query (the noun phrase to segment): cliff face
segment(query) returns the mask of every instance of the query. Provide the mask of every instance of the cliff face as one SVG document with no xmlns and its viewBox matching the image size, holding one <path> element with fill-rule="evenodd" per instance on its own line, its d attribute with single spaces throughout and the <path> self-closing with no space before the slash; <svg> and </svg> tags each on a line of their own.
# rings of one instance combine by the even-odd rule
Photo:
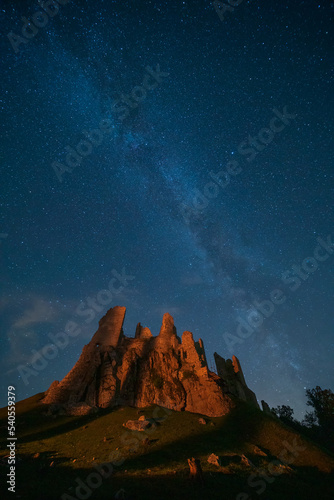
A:
<svg viewBox="0 0 334 500">
<path fill-rule="evenodd" d="M 128 405 L 143 407 L 155 404 L 178 411 L 184 410 L 214 417 L 228 413 L 235 404 L 235 398 L 257 403 L 255 395 L 247 386 L 238 359 L 233 356 L 233 360 L 225 360 L 215 353 L 215 358 L 218 375 L 208 370 L 203 343 L 201 339 L 196 343 L 191 332 L 185 331 L 182 336 L 182 340 L 177 336 L 173 319 L 168 313 L 164 315 L 159 335 L 154 337 L 148 328 L 137 325 L 134 339 L 126 337 L 122 331 L 126 308 L 117 306 L 108 311 L 106 315 L 100 320 L 98 329 L 89 343 L 85 346 L 77 363 L 61 382 L 54 381 L 42 402 L 61 404 L 70 407 L 80 404 L 105 408 L 116 405 Z"/>
</svg>

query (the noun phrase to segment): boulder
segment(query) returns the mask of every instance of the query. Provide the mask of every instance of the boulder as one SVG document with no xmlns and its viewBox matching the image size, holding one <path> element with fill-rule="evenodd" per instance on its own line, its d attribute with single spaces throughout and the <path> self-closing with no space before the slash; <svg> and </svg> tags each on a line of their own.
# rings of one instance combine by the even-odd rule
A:
<svg viewBox="0 0 334 500">
<path fill-rule="evenodd" d="M 149 420 L 129 420 L 125 423 L 122 425 L 130 430 L 137 431 L 145 431 L 149 426 L 150 428 L 151 424 Z"/>
<path fill-rule="evenodd" d="M 253 447 L 253 453 L 256 455 L 263 456 L 267 456 L 267 454 L 257 446 L 255 444 Z"/>
<path fill-rule="evenodd" d="M 241 463 L 247 467 L 254 467 L 254 465 L 245 455 L 241 455 Z"/>
<path fill-rule="evenodd" d="M 220 467 L 221 465 L 221 460 L 219 456 L 212 453 L 208 458 L 208 463 L 215 465 Z"/>
</svg>

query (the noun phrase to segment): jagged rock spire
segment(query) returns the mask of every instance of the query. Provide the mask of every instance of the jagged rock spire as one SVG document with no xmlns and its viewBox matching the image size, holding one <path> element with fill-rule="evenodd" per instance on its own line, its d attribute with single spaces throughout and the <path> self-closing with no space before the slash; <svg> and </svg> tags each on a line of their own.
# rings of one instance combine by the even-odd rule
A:
<svg viewBox="0 0 334 500">
<path fill-rule="evenodd" d="M 231 360 L 225 360 L 215 353 L 218 375 L 208 370 L 203 343 L 200 339 L 196 343 L 191 332 L 185 331 L 182 336 L 182 342 L 177 336 L 173 318 L 169 313 L 164 314 L 160 333 L 154 338 L 149 329 L 137 323 L 135 338 L 126 337 L 122 331 L 126 308 L 117 306 L 108 311 L 99 323 L 99 327 L 92 339 L 84 348 L 79 360 L 61 382 L 55 381 L 46 393 L 43 402 L 63 405 L 66 410 L 76 412 L 81 408 L 99 407 L 104 408 L 116 405 L 128 405 L 143 407 L 155 404 L 179 411 L 184 410 L 210 416 L 220 416 L 229 412 L 235 405 L 236 398 L 252 401 L 257 405 L 255 396 L 246 385 L 239 360 L 235 357 Z"/>
<path fill-rule="evenodd" d="M 135 338 L 138 339 L 144 339 L 151 338 L 153 337 L 151 332 L 149 328 L 145 327 L 142 326 L 141 323 L 138 323 L 136 329 Z"/>
<path fill-rule="evenodd" d="M 176 329 L 174 325 L 174 318 L 168 313 L 164 313 L 162 321 L 162 325 L 159 334 L 156 339 L 155 344 L 155 348 L 166 351 L 171 348 L 177 349 L 179 345 L 179 342 L 176 335 Z"/>
<path fill-rule="evenodd" d="M 228 390 L 233 394 L 239 398 L 243 400 L 251 402 L 259 407 L 255 394 L 248 387 L 245 380 L 241 366 L 240 362 L 236 356 L 232 356 L 232 360 L 228 359 L 226 360 L 219 355 L 215 351 L 214 355 L 218 376 L 222 378 L 227 386 Z"/>
<path fill-rule="evenodd" d="M 176 330 L 174 324 L 174 320 L 172 316 L 168 313 L 165 313 L 163 316 L 161 329 L 160 330 L 159 335 L 162 336 L 168 335 L 169 336 L 176 335 Z"/>
<path fill-rule="evenodd" d="M 99 327 L 92 339 L 90 343 L 95 346 L 110 346 L 117 347 L 119 341 L 122 334 L 123 323 L 125 318 L 126 308 L 120 306 L 116 306 L 113 308 L 109 309 L 105 316 L 99 321 Z"/>
</svg>

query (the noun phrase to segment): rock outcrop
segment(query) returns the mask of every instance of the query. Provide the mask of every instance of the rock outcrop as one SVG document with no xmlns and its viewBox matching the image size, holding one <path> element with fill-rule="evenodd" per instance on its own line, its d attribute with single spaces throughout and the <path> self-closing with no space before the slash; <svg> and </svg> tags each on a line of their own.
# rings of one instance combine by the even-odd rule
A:
<svg viewBox="0 0 334 500">
<path fill-rule="evenodd" d="M 262 409 L 265 413 L 272 414 L 273 414 L 269 406 L 266 402 L 267 401 L 261 400 Z"/>
<path fill-rule="evenodd" d="M 177 335 L 173 319 L 168 313 L 164 314 L 159 335 L 153 336 L 150 330 L 138 323 L 134 338 L 125 337 L 123 330 L 123 325 L 126 308 L 117 306 L 108 311 L 99 323 L 99 327 L 92 339 L 83 349 L 81 356 L 73 368 L 61 382 L 53 381 L 42 402 L 49 404 L 59 404 L 69 408 L 80 405 L 105 408 L 117 405 L 129 405 L 141 408 L 152 405 L 157 405 L 179 411 L 185 410 L 213 417 L 221 416 L 229 412 L 235 405 L 238 398 L 258 405 L 254 393 L 247 387 L 239 361 L 235 356 L 230 360 L 225 360 L 215 353 L 215 358 L 218 375 L 209 371 L 202 340 L 195 342 L 191 332 L 185 331 L 180 339 Z"/>
<path fill-rule="evenodd" d="M 151 426 L 151 422 L 148 420 L 144 418 L 144 419 L 133 420 L 129 420 L 125 423 L 123 423 L 123 426 L 131 430 L 140 431 L 144 431 L 149 427 Z"/>
<path fill-rule="evenodd" d="M 218 374 L 225 382 L 227 386 L 227 390 L 234 395 L 240 399 L 253 402 L 258 407 L 256 396 L 253 391 L 249 389 L 246 383 L 240 363 L 236 356 L 232 356 L 232 360 L 228 359 L 226 360 L 216 353 L 214 353 L 214 356 Z"/>
<path fill-rule="evenodd" d="M 209 463 L 219 467 L 221 466 L 221 460 L 219 456 L 213 453 L 208 457 L 207 462 Z"/>
</svg>

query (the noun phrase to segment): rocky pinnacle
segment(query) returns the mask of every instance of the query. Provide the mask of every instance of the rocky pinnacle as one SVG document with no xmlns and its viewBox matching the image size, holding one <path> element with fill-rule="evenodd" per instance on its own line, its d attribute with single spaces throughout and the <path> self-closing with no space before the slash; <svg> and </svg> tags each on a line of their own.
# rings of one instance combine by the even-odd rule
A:
<svg viewBox="0 0 334 500">
<path fill-rule="evenodd" d="M 96 407 L 104 408 L 120 405 L 129 405 L 139 407 L 157 405 L 179 411 L 184 410 L 210 416 L 219 416 L 227 414 L 236 404 L 238 400 L 244 400 L 258 406 L 255 394 L 247 387 L 239 360 L 234 355 L 232 360 L 226 360 L 215 353 L 217 373 L 208 370 L 203 341 L 195 341 L 191 332 L 185 331 L 182 336 L 182 340 L 178 337 L 172 315 L 164 313 L 159 334 L 154 336 L 149 329 L 138 323 L 136 328 L 135 337 L 126 337 L 123 332 L 126 307 L 115 306 L 100 320 L 98 329 L 89 343 L 85 346 L 79 359 L 70 372 L 60 382 L 54 381 L 45 395 L 43 403 L 62 405 L 67 412 L 83 412 Z"/>
</svg>

